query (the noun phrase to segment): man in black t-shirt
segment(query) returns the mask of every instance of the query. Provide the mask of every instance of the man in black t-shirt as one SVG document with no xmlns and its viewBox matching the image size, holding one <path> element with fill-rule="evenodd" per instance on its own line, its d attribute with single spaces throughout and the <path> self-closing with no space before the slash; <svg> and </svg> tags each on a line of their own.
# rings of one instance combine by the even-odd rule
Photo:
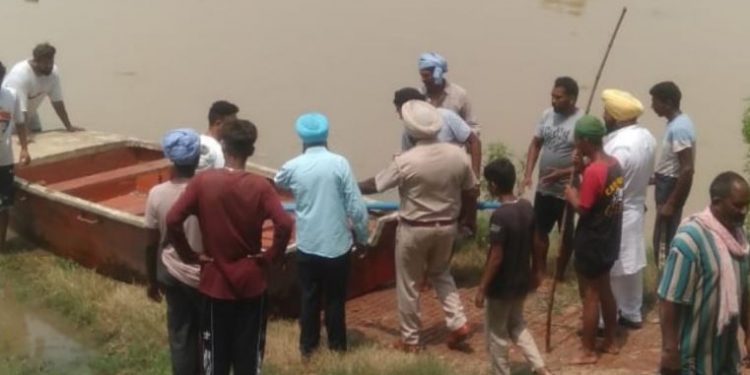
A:
<svg viewBox="0 0 750 375">
<path fill-rule="evenodd" d="M 489 192 L 499 200 L 501 207 L 495 210 L 491 218 L 489 239 L 490 247 L 484 271 L 475 300 L 477 308 L 485 307 L 487 343 L 494 374 L 510 374 L 510 365 L 508 350 L 511 341 L 520 347 L 536 374 L 549 374 L 539 351 L 523 319 L 523 308 L 526 294 L 538 286 L 543 273 L 539 264 L 545 260 L 540 251 L 532 256 L 534 233 L 534 211 L 529 201 L 517 198 L 513 193 L 516 176 L 515 168 L 508 159 L 502 158 L 492 162 L 484 168 L 484 176 L 488 184 Z"/>
</svg>

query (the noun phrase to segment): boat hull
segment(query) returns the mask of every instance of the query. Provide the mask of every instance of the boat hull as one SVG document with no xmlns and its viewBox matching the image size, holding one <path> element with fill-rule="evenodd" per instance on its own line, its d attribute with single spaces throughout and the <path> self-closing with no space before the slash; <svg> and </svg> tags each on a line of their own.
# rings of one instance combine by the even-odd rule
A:
<svg viewBox="0 0 750 375">
<path fill-rule="evenodd" d="M 145 254 L 147 234 L 144 217 L 146 195 L 152 186 L 169 179 L 169 164 L 163 157 L 158 145 L 125 138 L 120 139 L 107 135 L 98 143 L 87 138 L 84 132 L 80 145 L 64 137 L 68 134 L 39 135 L 31 147 L 36 160 L 30 168 L 18 168 L 16 182 L 18 188 L 15 205 L 11 212 L 11 227 L 16 233 L 37 243 L 61 257 L 73 260 L 104 275 L 124 282 L 141 283 L 146 281 Z M 348 284 L 348 297 L 352 298 L 391 284 L 395 280 L 394 261 L 395 233 L 397 224 L 394 215 L 371 211 L 372 249 L 364 258 L 357 254 L 351 254 L 351 269 Z M 274 313 L 286 316 L 295 316 L 299 310 L 299 288 L 296 269 L 295 249 L 292 244 L 285 254 L 286 260 L 282 265 L 273 265 L 268 273 L 269 286 L 268 293 L 271 299 Z M 251 164 L 247 168 L 252 172 L 270 178 L 275 172 L 268 168 Z M 264 232 L 264 246 L 270 245 L 272 230 L 270 224 Z M 46 156 L 43 151 L 32 148 L 45 146 L 45 140 L 51 151 Z M 292 199 L 280 192 L 286 200 Z"/>
</svg>

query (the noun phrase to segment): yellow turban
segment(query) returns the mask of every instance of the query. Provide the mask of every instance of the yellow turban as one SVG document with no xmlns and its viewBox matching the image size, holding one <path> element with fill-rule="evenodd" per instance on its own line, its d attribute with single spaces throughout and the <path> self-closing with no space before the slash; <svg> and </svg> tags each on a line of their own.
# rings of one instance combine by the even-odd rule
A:
<svg viewBox="0 0 750 375">
<path fill-rule="evenodd" d="M 604 105 L 605 111 L 617 121 L 622 121 L 636 119 L 643 113 L 643 106 L 640 101 L 629 93 L 624 91 L 613 89 L 607 89 L 602 92 L 602 98 Z"/>
</svg>

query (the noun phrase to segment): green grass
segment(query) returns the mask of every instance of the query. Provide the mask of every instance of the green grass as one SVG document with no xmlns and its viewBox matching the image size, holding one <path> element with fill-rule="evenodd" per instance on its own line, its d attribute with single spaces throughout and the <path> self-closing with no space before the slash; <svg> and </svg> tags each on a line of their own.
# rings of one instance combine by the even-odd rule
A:
<svg viewBox="0 0 750 375">
<path fill-rule="evenodd" d="M 101 276 L 72 262 L 55 256 L 45 251 L 33 249 L 27 244 L 14 243 L 15 251 L 0 256 L 0 281 L 13 290 L 15 296 L 25 304 L 40 305 L 60 314 L 94 342 L 94 353 L 88 366 L 94 374 L 143 375 L 170 373 L 166 330 L 165 305 L 151 302 L 146 298 L 143 287 L 117 282 Z M 343 355 L 321 349 L 307 365 L 303 364 L 297 351 L 298 329 L 296 321 L 275 320 L 270 322 L 267 335 L 267 346 L 264 373 L 278 375 L 311 373 L 318 374 L 366 375 L 371 374 L 428 374 L 447 375 L 480 373 L 461 363 L 454 364 L 430 354 L 414 355 L 403 354 L 361 337 L 350 337 L 350 351 Z M 0 360 L 0 374 L 22 375 L 31 374 L 55 374 L 55 369 L 46 364 L 15 357 Z"/>
</svg>

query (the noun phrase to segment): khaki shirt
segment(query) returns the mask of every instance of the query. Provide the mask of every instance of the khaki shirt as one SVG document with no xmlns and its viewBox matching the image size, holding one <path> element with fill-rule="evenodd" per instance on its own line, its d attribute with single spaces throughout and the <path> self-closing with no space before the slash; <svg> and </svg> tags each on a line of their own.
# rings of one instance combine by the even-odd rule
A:
<svg viewBox="0 0 750 375">
<path fill-rule="evenodd" d="M 476 186 L 477 182 L 472 170 L 470 160 L 464 149 L 456 145 L 448 143 L 439 143 L 434 140 L 418 142 L 416 146 L 400 154 L 396 155 L 390 165 L 376 175 L 375 180 L 378 193 L 398 186 L 400 198 L 400 216 L 408 220 L 417 221 L 433 221 L 456 220 L 460 213 L 462 191 L 472 189 Z"/>
<path fill-rule="evenodd" d="M 435 99 L 426 94 L 426 91 L 423 87 L 422 91 L 428 98 L 428 102 L 434 106 L 440 108 L 445 108 L 453 111 L 459 115 L 472 129 L 474 133 L 478 135 L 480 132 L 481 128 L 472 110 L 472 107 L 465 89 L 460 86 L 450 82 L 446 81 L 444 92 L 439 98 Z"/>
</svg>

